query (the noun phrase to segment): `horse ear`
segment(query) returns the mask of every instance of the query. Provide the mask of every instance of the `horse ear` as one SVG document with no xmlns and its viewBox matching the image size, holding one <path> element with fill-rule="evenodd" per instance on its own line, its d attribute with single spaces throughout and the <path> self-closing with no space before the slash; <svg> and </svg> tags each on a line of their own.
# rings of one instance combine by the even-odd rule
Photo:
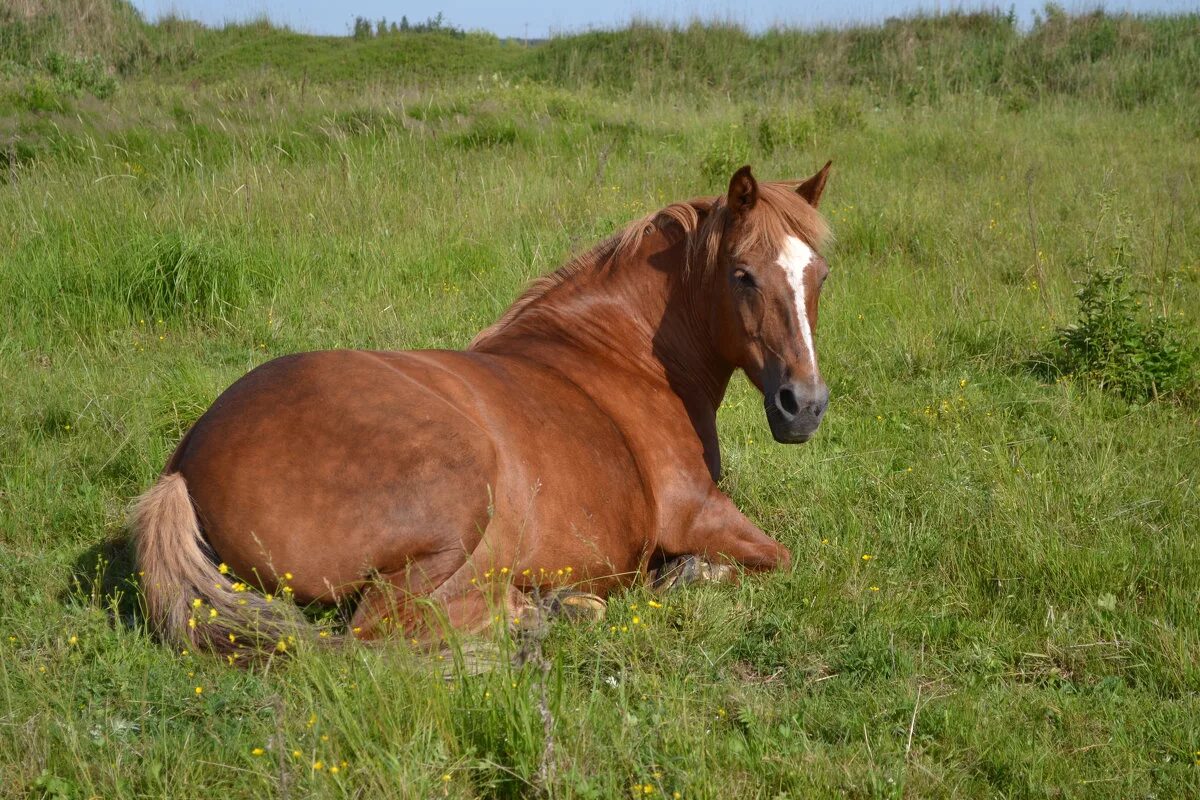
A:
<svg viewBox="0 0 1200 800">
<path fill-rule="evenodd" d="M 820 198 L 823 192 L 830 169 L 832 161 L 827 161 L 820 171 L 804 181 L 797 187 L 796 191 L 802 197 L 814 208 L 818 207 Z"/>
<path fill-rule="evenodd" d="M 758 198 L 758 188 L 756 180 L 752 175 L 750 165 L 745 165 L 735 172 L 730 181 L 726 203 L 736 217 L 754 208 Z"/>
</svg>

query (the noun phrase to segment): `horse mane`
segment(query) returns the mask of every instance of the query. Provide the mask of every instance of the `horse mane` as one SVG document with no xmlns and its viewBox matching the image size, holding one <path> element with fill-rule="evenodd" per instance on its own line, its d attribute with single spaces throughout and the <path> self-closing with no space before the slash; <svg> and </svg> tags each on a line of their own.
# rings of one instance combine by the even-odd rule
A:
<svg viewBox="0 0 1200 800">
<path fill-rule="evenodd" d="M 559 286 L 636 251 L 646 236 L 675 227 L 688 238 L 685 270 L 691 271 L 699 261 L 706 276 L 717 267 L 721 240 L 730 214 L 724 196 L 699 198 L 672 204 L 633 221 L 620 230 L 552 272 L 535 279 L 499 319 L 476 335 L 467 349 L 476 349 L 506 328 L 528 308 Z M 818 211 L 797 194 L 798 181 L 758 182 L 758 201 L 753 212 L 747 215 L 740 230 L 741 235 L 731 251 L 736 258 L 758 247 L 772 247 L 780 249 L 786 236 L 798 236 L 819 251 L 830 238 L 828 225 Z"/>
</svg>

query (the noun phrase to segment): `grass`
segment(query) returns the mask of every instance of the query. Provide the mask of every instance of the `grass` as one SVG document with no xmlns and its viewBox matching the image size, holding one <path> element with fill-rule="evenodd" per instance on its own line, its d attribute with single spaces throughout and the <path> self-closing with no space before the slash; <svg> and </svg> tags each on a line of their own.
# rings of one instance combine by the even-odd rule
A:
<svg viewBox="0 0 1200 800">
<path fill-rule="evenodd" d="M 0 210 L 0 382 L 0 797 L 522 796 L 859 797 L 1187 797 L 1200 793 L 1200 578 L 1196 389 L 1159 402 L 1132 403 L 1074 377 L 1050 378 L 1028 366 L 1078 314 L 1074 291 L 1095 255 L 1117 245 L 1155 312 L 1175 318 L 1195 345 L 1200 295 L 1200 162 L 1187 37 L 1195 18 L 1060 18 L 1054 30 L 1168 31 L 1177 53 L 1164 64 L 1123 48 L 1075 56 L 1071 39 L 946 23 L 994 52 L 1001 76 L 1019 68 L 1023 47 L 1075 68 L 1041 76 L 1045 91 L 942 79 L 937 92 L 914 91 L 900 66 L 821 68 L 828 81 L 774 82 L 775 37 L 807 37 L 853 53 L 856 41 L 901 41 L 898 27 L 752 38 L 721 28 L 710 32 L 766 59 L 731 59 L 743 76 L 694 76 L 698 61 L 641 64 L 625 81 L 602 33 L 519 52 L 522 66 L 473 73 L 364 71 L 324 72 L 283 55 L 388 46 L 388 41 L 313 40 L 259 26 L 265 48 L 280 47 L 279 70 L 250 63 L 255 27 L 191 31 L 193 55 L 132 68 L 106 101 L 80 90 L 69 111 L 11 108 Z M 756 392 L 739 378 L 720 413 L 726 488 L 743 510 L 796 554 L 791 572 L 668 595 L 656 609 L 641 588 L 614 597 L 602 624 L 555 627 L 545 645 L 549 674 L 531 665 L 443 683 L 438 668 L 403 645 L 310 652 L 254 673 L 158 645 L 136 622 L 123 535 L 127 503 L 151 482 L 180 435 L 228 383 L 271 356 L 324 347 L 462 347 L 533 278 L 647 209 L 721 187 L 727 166 L 749 160 L 761 177 L 798 177 L 835 159 L 825 207 L 836 235 L 817 340 L 833 403 L 819 437 L 799 448 L 771 444 Z M 1131 106 L 1114 87 L 1150 71 L 1158 83 Z M 670 34 L 634 28 L 628 40 L 708 35 L 696 28 Z M 548 772 L 543 706 L 553 719 Z M 184 35 L 148 27 L 147 42 Z"/>
</svg>

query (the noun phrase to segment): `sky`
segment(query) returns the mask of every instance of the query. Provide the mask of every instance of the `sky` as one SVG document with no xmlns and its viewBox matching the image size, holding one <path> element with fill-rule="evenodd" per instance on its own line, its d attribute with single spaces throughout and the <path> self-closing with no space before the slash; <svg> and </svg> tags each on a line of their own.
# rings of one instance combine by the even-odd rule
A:
<svg viewBox="0 0 1200 800">
<path fill-rule="evenodd" d="M 543 38 L 553 34 L 619 26 L 633 18 L 685 22 L 696 18 L 734 21 L 753 31 L 775 26 L 810 27 L 879 22 L 890 16 L 985 7 L 1014 8 L 1022 24 L 1029 24 L 1034 10 L 1043 7 L 1042 0 L 1023 0 L 977 4 L 936 0 L 856 0 L 850 3 L 825 0 L 702 0 L 617 0 L 613 2 L 587 2 L 555 0 L 516 0 L 505 4 L 483 0 L 416 0 L 410 3 L 390 0 L 136 0 L 132 2 L 151 20 L 168 13 L 214 25 L 266 16 L 273 21 L 303 32 L 340 35 L 347 34 L 356 16 L 398 21 L 403 14 L 415 23 L 442 13 L 449 24 L 469 30 L 487 30 L 502 37 Z M 1102 5 L 1109 11 L 1160 12 L 1200 11 L 1200 0 L 1110 0 Z M 1059 2 L 1071 12 L 1096 8 L 1099 2 Z"/>
</svg>

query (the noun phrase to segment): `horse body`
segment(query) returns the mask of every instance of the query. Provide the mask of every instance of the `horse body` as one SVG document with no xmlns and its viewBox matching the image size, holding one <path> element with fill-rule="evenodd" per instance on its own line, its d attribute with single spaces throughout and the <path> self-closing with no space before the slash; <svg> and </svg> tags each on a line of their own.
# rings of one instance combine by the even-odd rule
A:
<svg viewBox="0 0 1200 800">
<path fill-rule="evenodd" d="M 631 243 L 615 242 L 583 269 L 563 272 L 522 300 L 466 351 L 333 351 L 286 356 L 262 365 L 231 386 L 188 432 L 134 518 L 143 568 L 154 573 L 148 597 L 152 617 L 196 644 L 195 624 L 180 631 L 188 597 L 193 594 L 234 615 L 228 579 L 201 558 L 204 544 L 231 570 L 269 593 L 286 583 L 299 600 L 327 602 L 362 595 L 352 625 L 365 638 L 396 624 L 411 634 L 424 625 L 414 598 L 432 598 L 454 628 L 477 629 L 491 623 L 498 603 L 513 620 L 530 606 L 527 591 L 569 585 L 603 595 L 665 557 L 693 553 L 758 570 L 788 564 L 788 551 L 753 525 L 716 486 L 720 468 L 715 415 L 733 371 L 741 366 L 760 387 L 782 385 L 767 411 L 774 433 L 780 414 L 791 419 L 795 391 L 822 390 L 814 365 L 774 358 L 785 346 L 774 341 L 748 355 L 728 345 L 731 324 L 751 339 L 764 340 L 763 326 L 780 313 L 780 338 L 799 341 L 796 315 L 783 300 L 751 312 L 711 302 L 727 275 L 686 268 L 697 237 L 670 225 L 650 226 Z M 712 200 L 690 205 L 697 220 L 713 214 Z M 174 568 L 163 567 L 173 546 L 187 549 Z M 763 260 L 775 255 L 744 248 L 738 259 Z M 758 313 L 757 332 L 737 319 Z M 163 520 L 192 531 L 192 541 Z"/>
<path fill-rule="evenodd" d="M 260 577 L 256 582 L 270 590 L 286 572 L 298 599 L 329 601 L 354 593 L 375 576 L 403 583 L 405 591 L 440 586 L 477 553 L 479 572 L 506 567 L 518 577 L 526 569 L 551 572 L 572 566 L 572 574 L 600 588 L 636 568 L 647 543 L 629 537 L 629 531 L 649 532 L 638 470 L 621 434 L 577 386 L 534 363 L 510 356 L 439 351 L 384 353 L 333 351 L 284 357 L 261 366 L 230 388 L 197 423 L 167 468 L 185 477 L 209 545 L 236 574 Z"/>
</svg>

